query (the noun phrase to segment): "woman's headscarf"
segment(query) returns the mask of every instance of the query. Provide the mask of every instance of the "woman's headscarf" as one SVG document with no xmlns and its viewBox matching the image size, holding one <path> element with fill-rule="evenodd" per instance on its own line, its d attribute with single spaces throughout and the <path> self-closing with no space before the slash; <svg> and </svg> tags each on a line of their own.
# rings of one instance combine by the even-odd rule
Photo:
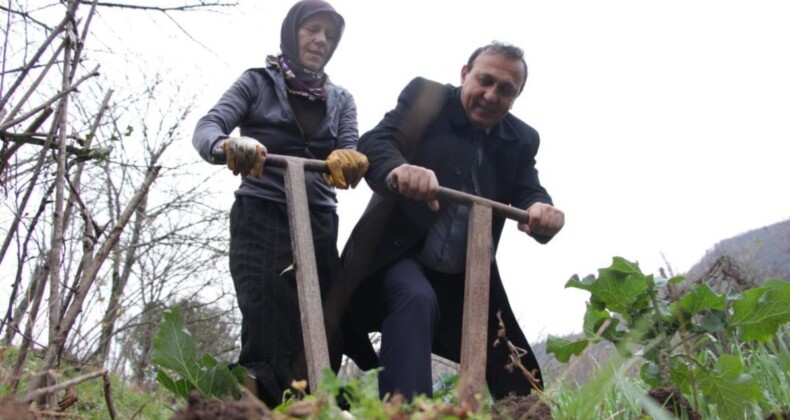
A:
<svg viewBox="0 0 790 420">
<path fill-rule="evenodd" d="M 322 0 L 301 0 L 291 7 L 283 22 L 281 30 L 281 54 L 277 56 L 267 56 L 267 66 L 277 70 L 283 74 L 289 91 L 294 94 L 307 97 L 313 100 L 319 99 L 326 100 L 326 91 L 325 86 L 328 78 L 322 69 L 318 71 L 314 71 L 304 68 L 299 59 L 299 51 L 298 32 L 301 25 L 309 18 L 318 13 L 328 13 L 333 19 L 337 29 L 337 37 L 331 50 L 328 54 L 326 59 L 327 63 L 331 58 L 341 38 L 345 25 L 343 17 L 328 3 Z"/>
</svg>

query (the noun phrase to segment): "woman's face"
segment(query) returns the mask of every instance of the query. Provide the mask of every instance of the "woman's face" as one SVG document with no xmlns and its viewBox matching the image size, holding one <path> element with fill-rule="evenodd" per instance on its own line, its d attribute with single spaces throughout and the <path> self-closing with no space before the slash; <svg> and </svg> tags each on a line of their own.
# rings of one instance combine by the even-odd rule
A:
<svg viewBox="0 0 790 420">
<path fill-rule="evenodd" d="M 336 44 L 338 33 L 334 20 L 328 13 L 318 13 L 305 21 L 299 28 L 298 34 L 299 59 L 303 67 L 313 71 L 319 71 L 323 69 L 327 62 Z"/>
</svg>

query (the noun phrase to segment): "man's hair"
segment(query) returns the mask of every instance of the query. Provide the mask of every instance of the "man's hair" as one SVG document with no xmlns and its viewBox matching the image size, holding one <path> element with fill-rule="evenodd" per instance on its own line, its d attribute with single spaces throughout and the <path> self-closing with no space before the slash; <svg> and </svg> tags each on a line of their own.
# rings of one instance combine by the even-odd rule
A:
<svg viewBox="0 0 790 420">
<path fill-rule="evenodd" d="M 469 58 L 466 66 L 468 71 L 472 71 L 473 64 L 476 59 L 481 53 L 486 52 L 494 53 L 502 55 L 510 59 L 516 60 L 520 60 L 524 69 L 524 74 L 521 89 L 520 87 L 519 94 L 523 90 L 527 80 L 528 68 L 524 56 L 524 51 L 520 48 L 516 46 L 501 42 L 493 41 L 492 43 L 478 48 L 473 52 Z"/>
</svg>

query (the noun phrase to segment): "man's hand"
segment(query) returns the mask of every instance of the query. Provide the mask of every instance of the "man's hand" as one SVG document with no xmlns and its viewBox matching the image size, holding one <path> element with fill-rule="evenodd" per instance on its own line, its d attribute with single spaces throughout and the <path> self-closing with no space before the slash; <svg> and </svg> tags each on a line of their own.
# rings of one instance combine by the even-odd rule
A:
<svg viewBox="0 0 790 420">
<path fill-rule="evenodd" d="M 257 178 L 261 177 L 267 150 L 265 146 L 255 139 L 247 137 L 230 137 L 222 141 L 221 145 L 225 152 L 227 165 L 234 175 L 240 174 L 244 176 L 251 174 Z"/>
<path fill-rule="evenodd" d="M 552 236 L 559 232 L 564 225 L 565 221 L 564 212 L 548 204 L 538 202 L 531 205 L 527 210 L 529 217 L 529 223 L 518 223 L 518 229 L 530 235 L 538 234 Z"/>
<path fill-rule="evenodd" d="M 431 170 L 418 166 L 406 164 L 402 164 L 391 171 L 387 177 L 387 182 L 391 189 L 395 190 L 405 197 L 422 201 L 427 201 L 430 209 L 434 211 L 439 211 L 439 201 L 435 198 L 438 191 L 439 185 L 435 173 Z"/>
<path fill-rule="evenodd" d="M 328 185 L 342 189 L 355 188 L 367 171 L 369 166 L 368 158 L 363 154 L 352 150 L 344 149 L 332 150 L 326 161 L 329 170 L 329 174 L 323 174 Z"/>
</svg>

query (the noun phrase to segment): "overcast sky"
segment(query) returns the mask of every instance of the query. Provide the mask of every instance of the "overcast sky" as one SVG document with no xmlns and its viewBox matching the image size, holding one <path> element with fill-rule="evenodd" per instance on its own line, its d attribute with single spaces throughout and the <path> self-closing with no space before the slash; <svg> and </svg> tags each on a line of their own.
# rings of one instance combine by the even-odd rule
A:
<svg viewBox="0 0 790 420">
<path fill-rule="evenodd" d="M 360 132 L 371 129 L 394 104 L 399 92 L 415 75 L 458 85 L 461 67 L 474 48 L 493 40 L 506 41 L 524 48 L 530 77 L 512 112 L 540 131 L 542 141 L 537 160 L 542 181 L 566 216 L 566 227 L 548 246 L 537 245 L 508 222 L 497 256 L 511 303 L 529 339 L 580 331 L 587 293 L 563 287 L 572 274 L 583 276 L 609 265 L 614 255 L 637 261 L 646 273 L 656 273 L 666 260 L 675 273 L 684 273 L 720 240 L 790 218 L 790 170 L 790 3 L 782 1 L 516 1 L 490 0 L 478 2 L 412 0 L 388 1 L 335 0 L 331 2 L 346 19 L 347 28 L 327 71 L 334 82 L 348 88 L 357 99 Z M 174 18 L 193 39 L 183 34 L 164 15 L 152 13 L 103 11 L 94 26 L 112 35 L 103 37 L 104 43 L 124 42 L 137 65 L 161 69 L 196 95 L 197 112 L 188 122 L 190 128 L 246 68 L 263 66 L 265 55 L 278 52 L 280 25 L 292 1 L 241 0 L 241 6 L 218 14 L 174 14 Z M 341 248 L 371 193 L 363 186 L 340 194 Z M 238 180 L 225 171 L 217 175 L 230 198 Z M 195 153 L 188 138 L 183 138 L 184 153 Z"/>
</svg>

